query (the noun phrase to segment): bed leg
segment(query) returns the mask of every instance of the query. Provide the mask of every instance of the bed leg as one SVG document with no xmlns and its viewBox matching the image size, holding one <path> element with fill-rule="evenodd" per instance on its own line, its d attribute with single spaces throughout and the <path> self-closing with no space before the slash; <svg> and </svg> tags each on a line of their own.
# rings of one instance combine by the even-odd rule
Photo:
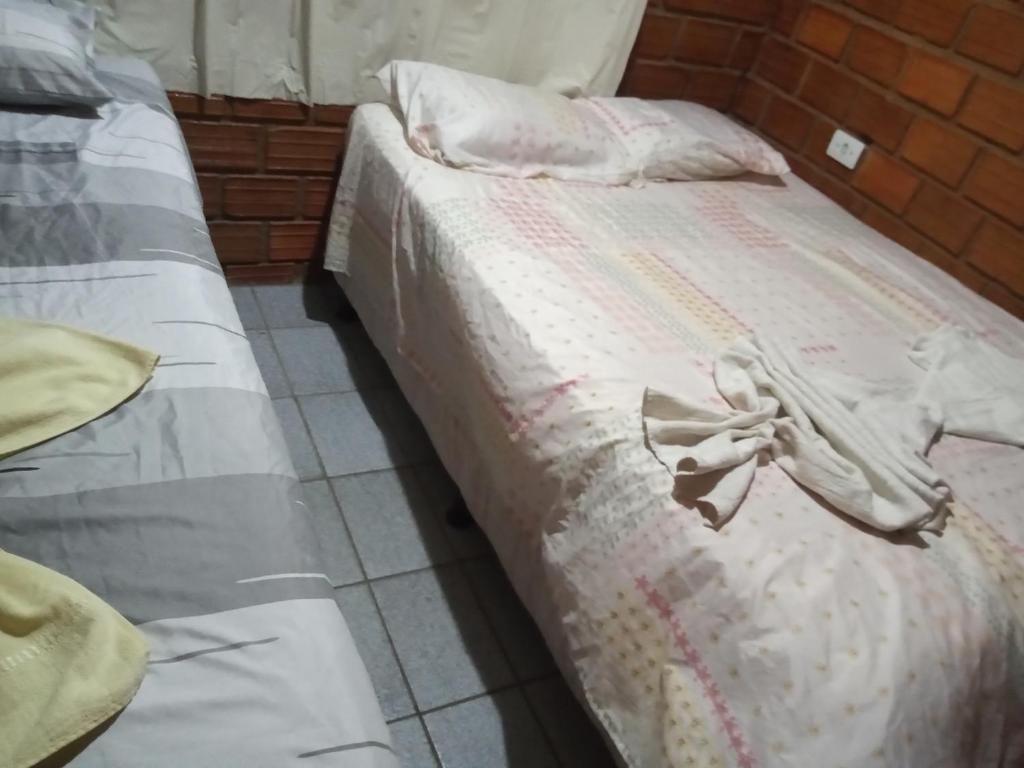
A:
<svg viewBox="0 0 1024 768">
<path fill-rule="evenodd" d="M 448 508 L 446 515 L 446 520 L 447 524 L 456 529 L 465 529 L 469 528 L 475 524 L 474 520 L 469 512 L 463 497 L 459 495 Z"/>
</svg>

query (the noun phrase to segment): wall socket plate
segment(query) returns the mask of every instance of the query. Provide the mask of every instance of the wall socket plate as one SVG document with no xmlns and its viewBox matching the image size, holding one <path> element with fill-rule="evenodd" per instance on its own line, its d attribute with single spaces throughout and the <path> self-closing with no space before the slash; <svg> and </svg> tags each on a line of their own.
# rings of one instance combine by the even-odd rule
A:
<svg viewBox="0 0 1024 768">
<path fill-rule="evenodd" d="M 834 133 L 826 151 L 827 155 L 849 169 L 855 168 L 865 148 L 865 143 L 841 129 L 837 129 Z"/>
</svg>

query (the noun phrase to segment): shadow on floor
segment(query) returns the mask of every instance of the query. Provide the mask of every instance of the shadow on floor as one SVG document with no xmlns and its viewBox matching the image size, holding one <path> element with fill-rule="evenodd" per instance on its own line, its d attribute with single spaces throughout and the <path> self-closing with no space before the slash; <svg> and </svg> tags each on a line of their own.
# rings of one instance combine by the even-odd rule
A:
<svg viewBox="0 0 1024 768">
<path fill-rule="evenodd" d="M 397 472 L 406 499 L 427 499 L 427 503 L 409 505 L 431 563 L 435 564 L 443 601 L 456 625 L 485 691 L 464 699 L 425 709 L 409 679 L 405 680 L 427 728 L 433 746 L 444 766 L 477 766 L 481 750 L 504 753 L 504 766 L 515 767 L 614 765 L 594 727 L 561 681 L 531 677 L 526 665 L 509 653 L 508 635 L 526 631 L 540 635 L 497 567 L 491 578 L 505 582 L 494 588 L 513 597 L 500 604 L 481 590 L 480 571 L 497 560 L 478 530 L 452 528 L 445 520 L 447 510 L 461 501 L 457 489 L 449 478 L 426 490 L 414 472 Z M 368 354 L 366 349 L 353 350 L 354 328 L 360 328 L 357 314 L 333 279 L 328 278 L 308 281 L 303 288 L 303 302 L 308 318 L 329 323 L 349 359 Z M 367 409 L 383 435 L 396 467 L 408 459 L 410 434 L 398 434 L 388 425 L 403 424 L 405 430 L 423 430 L 408 405 L 375 398 L 364 398 Z M 380 371 L 387 366 L 374 348 L 372 365 L 352 365 L 350 370 L 357 392 L 398 386 L 389 373 L 383 382 Z M 499 720 L 504 744 L 478 743 L 470 722 L 459 722 L 461 718 Z M 414 440 L 423 440 L 430 454 L 428 461 L 441 466 L 424 432 Z M 480 642 L 480 631 L 493 633 L 496 643 Z M 401 640 L 388 635 L 397 659 Z M 406 415 L 387 411 L 401 406 L 409 410 Z M 568 737 L 553 738 L 554 731 L 569 733 Z M 494 648 L 500 648 L 501 660 L 494 659 Z M 439 522 L 445 538 L 435 535 Z M 531 625 L 525 630 L 508 622 Z M 481 630 L 481 615 L 487 627 Z M 346 500 L 337 498 L 343 509 Z M 563 721 L 572 721 L 567 730 Z"/>
</svg>

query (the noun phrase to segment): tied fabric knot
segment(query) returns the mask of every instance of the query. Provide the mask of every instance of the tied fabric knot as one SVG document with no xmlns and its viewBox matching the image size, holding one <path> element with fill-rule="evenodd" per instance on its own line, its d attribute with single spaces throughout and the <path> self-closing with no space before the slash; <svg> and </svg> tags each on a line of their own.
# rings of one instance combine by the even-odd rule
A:
<svg viewBox="0 0 1024 768">
<path fill-rule="evenodd" d="M 648 388 L 643 395 L 642 414 L 647 447 L 675 477 L 674 495 L 681 503 L 696 506 L 715 528 L 732 518 L 750 487 L 759 461 L 769 457 L 797 482 L 822 497 L 839 510 L 881 531 L 942 529 L 952 491 L 926 459 L 927 450 L 941 432 L 1024 446 L 1024 361 L 1002 354 L 964 329 L 946 326 L 917 340 L 907 355 L 923 373 L 919 381 L 901 384 L 864 382 L 848 377 L 816 371 L 801 363 L 796 355 L 761 337 L 740 339 L 714 362 L 715 386 L 731 408 L 723 411 L 706 408 L 686 399 Z"/>
</svg>

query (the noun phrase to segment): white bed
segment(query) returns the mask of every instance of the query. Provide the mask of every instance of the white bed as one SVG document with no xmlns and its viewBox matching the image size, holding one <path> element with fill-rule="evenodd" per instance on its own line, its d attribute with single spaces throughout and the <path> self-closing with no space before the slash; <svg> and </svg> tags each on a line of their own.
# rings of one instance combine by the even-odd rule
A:
<svg viewBox="0 0 1024 768">
<path fill-rule="evenodd" d="M 806 492 L 773 464 L 760 467 L 748 498 L 721 532 L 671 498 L 672 478 L 644 447 L 639 410 L 646 385 L 720 404 L 709 369 L 716 352 L 752 329 L 797 348 L 807 363 L 858 376 L 906 376 L 909 341 L 947 321 L 965 326 L 1007 353 L 1024 358 L 1024 324 L 973 294 L 946 275 L 865 226 L 795 177 L 608 188 L 488 177 L 441 167 L 411 153 L 389 108 L 372 104 L 356 111 L 331 226 L 327 260 L 384 356 L 573 685 L 629 766 L 1006 766 L 1024 762 L 1024 452 L 1017 448 L 945 437 L 931 450 L 931 461 L 950 481 L 958 500 L 944 534 L 884 536 L 852 523 Z"/>
</svg>

